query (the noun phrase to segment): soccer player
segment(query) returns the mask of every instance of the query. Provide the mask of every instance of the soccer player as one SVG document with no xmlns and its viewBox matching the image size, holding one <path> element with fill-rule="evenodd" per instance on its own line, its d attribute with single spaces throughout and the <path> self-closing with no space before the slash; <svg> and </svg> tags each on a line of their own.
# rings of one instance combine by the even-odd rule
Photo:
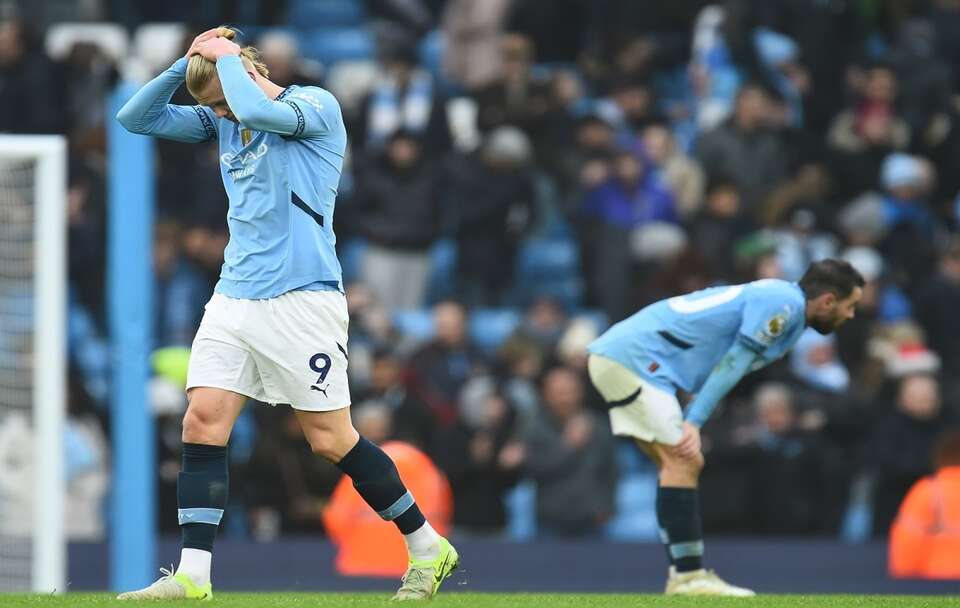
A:
<svg viewBox="0 0 960 608">
<path fill-rule="evenodd" d="M 755 592 L 728 584 L 702 566 L 703 544 L 697 492 L 698 478 L 704 464 L 699 431 L 719 401 L 746 375 L 786 355 L 808 325 L 824 335 L 833 331 L 854 316 L 856 305 L 862 296 L 863 278 L 848 262 L 825 259 L 811 265 L 798 283 L 776 280 L 763 280 L 745 284 L 712 288 L 654 303 L 612 327 L 589 346 L 588 372 L 593 383 L 608 404 L 613 434 L 633 438 L 655 463 L 660 475 L 656 507 L 661 539 L 666 547 L 670 565 L 666 590 L 667 594 L 751 596 Z M 685 420 L 676 395 L 678 390 L 696 394 L 687 410 Z"/>
<path fill-rule="evenodd" d="M 346 133 L 338 102 L 328 91 L 315 87 L 281 87 L 271 82 L 256 49 L 235 44 L 235 31 L 221 26 L 198 35 L 185 56 L 138 91 L 118 113 L 118 121 L 130 131 L 185 142 L 218 140 L 221 176 L 229 199 L 228 224 L 230 235 L 220 279 L 206 309 L 192 348 L 187 385 L 189 404 L 183 420 L 183 459 L 178 481 L 178 513 L 183 545 L 178 568 L 144 589 L 119 595 L 119 599 L 202 599 L 212 597 L 210 574 L 213 543 L 228 495 L 227 443 L 235 420 L 249 397 L 269 404 L 290 404 L 314 453 L 334 463 L 351 478 L 358 493 L 383 519 L 393 521 L 405 538 L 411 561 L 395 599 L 429 599 L 458 565 L 459 556 L 449 542 L 434 531 L 403 484 L 393 462 L 379 448 L 358 434 L 352 425 L 346 368 L 348 315 L 331 221 L 346 145 Z M 167 104 L 183 82 L 199 105 L 181 106 Z"/>
</svg>

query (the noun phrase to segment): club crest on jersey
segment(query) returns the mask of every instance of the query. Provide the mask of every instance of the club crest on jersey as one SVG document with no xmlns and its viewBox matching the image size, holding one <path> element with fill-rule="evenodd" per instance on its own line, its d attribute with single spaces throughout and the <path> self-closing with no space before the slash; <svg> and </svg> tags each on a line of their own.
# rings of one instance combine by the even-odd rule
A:
<svg viewBox="0 0 960 608">
<path fill-rule="evenodd" d="M 253 137 L 251 129 L 243 128 L 240 131 L 241 140 L 243 145 L 245 146 L 249 144 Z"/>
<path fill-rule="evenodd" d="M 770 318 L 761 330 L 758 337 L 763 343 L 770 344 L 777 338 L 782 335 L 787 325 L 788 316 L 785 311 L 784 313 L 779 313 Z"/>
</svg>

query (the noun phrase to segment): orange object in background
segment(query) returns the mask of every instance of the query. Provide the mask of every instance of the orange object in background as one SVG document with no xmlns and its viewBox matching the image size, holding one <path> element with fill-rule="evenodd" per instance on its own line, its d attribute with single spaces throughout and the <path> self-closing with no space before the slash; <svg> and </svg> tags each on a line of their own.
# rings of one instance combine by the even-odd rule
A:
<svg viewBox="0 0 960 608">
<path fill-rule="evenodd" d="M 406 547 L 402 536 L 393 522 L 382 520 L 372 508 L 360 497 L 348 476 L 344 476 L 334 490 L 329 505 L 323 514 L 323 521 L 329 536 L 338 549 L 335 565 L 338 572 L 345 575 L 395 577 L 405 574 L 408 560 Z M 448 535 L 451 526 L 453 503 L 452 495 L 448 481 L 426 454 L 407 443 L 391 441 L 380 446 L 395 463 L 402 480 L 415 499 L 426 518 L 440 535 Z"/>
<path fill-rule="evenodd" d="M 922 479 L 913 486 L 903 502 L 890 534 L 889 555 L 889 574 L 896 578 L 960 579 L 960 466 L 941 467 L 934 475 Z"/>
</svg>

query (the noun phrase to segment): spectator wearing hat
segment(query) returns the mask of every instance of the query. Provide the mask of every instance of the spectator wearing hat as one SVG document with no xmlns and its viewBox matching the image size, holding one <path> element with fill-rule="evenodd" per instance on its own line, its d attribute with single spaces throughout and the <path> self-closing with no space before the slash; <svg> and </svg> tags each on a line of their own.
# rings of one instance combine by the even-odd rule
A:
<svg viewBox="0 0 960 608">
<path fill-rule="evenodd" d="M 535 222 L 535 192 L 529 169 L 533 153 L 530 140 L 519 128 L 501 127 L 489 132 L 478 152 L 454 160 L 450 165 L 449 196 L 453 209 L 457 247 L 457 272 L 459 296 L 468 304 L 493 306 L 502 302 L 513 282 L 515 261 L 520 243 Z"/>
</svg>

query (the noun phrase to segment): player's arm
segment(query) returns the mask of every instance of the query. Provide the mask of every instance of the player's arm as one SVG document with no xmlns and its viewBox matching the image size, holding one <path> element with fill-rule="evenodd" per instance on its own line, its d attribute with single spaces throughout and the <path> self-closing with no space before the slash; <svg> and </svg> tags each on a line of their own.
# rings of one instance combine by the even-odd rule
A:
<svg viewBox="0 0 960 608">
<path fill-rule="evenodd" d="M 212 114 L 201 106 L 181 106 L 168 103 L 173 94 L 184 81 L 188 62 L 187 58 L 180 58 L 168 69 L 142 87 L 118 112 L 117 119 L 128 131 L 139 134 L 150 135 L 183 142 L 201 142 L 217 138 L 216 123 Z"/>
<path fill-rule="evenodd" d="M 269 99 L 260 87 L 248 75 L 240 57 L 236 55 L 225 55 L 217 58 L 216 65 L 227 104 L 240 123 L 253 130 L 274 133 L 289 137 L 303 137 L 321 134 L 328 130 L 328 117 L 319 101 L 310 101 L 296 97 L 279 101 Z"/>
<path fill-rule="evenodd" d="M 687 422 L 699 428 L 705 423 L 719 402 L 751 369 L 758 355 L 753 349 L 738 339 L 710 374 L 701 389 L 691 403 L 687 411 L 686 418 Z"/>
</svg>

